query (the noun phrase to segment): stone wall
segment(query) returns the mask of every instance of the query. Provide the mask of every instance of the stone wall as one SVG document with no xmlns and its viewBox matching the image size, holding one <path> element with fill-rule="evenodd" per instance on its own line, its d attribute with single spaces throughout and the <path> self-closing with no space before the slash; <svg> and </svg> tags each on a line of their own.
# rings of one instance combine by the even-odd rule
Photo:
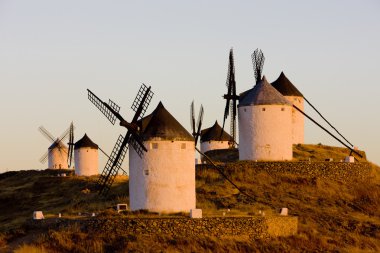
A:
<svg viewBox="0 0 380 253">
<path fill-rule="evenodd" d="M 123 219 L 116 223 L 111 220 L 95 220 L 89 221 L 89 227 L 93 230 L 105 230 L 112 229 L 140 234 L 163 234 L 173 236 L 183 236 L 187 237 L 208 236 L 220 237 L 246 236 L 250 238 L 267 238 L 279 236 L 289 236 L 297 233 L 298 217 L 281 216 L 263 217 L 260 216 L 252 217 L 211 217 L 199 219 L 181 218 L 157 218 Z"/>
<path fill-rule="evenodd" d="M 231 163 L 220 166 L 224 168 L 226 173 L 232 175 L 237 172 L 247 172 L 247 175 L 263 172 L 267 172 L 268 174 L 287 173 L 309 177 L 323 178 L 345 182 L 351 182 L 357 180 L 368 180 L 371 173 L 371 167 L 369 163 L 365 162 L 348 163 L 340 162 L 264 162 L 242 161 L 241 162 Z M 197 170 L 203 171 L 201 170 L 213 169 L 212 165 L 205 164 L 197 165 Z"/>
<path fill-rule="evenodd" d="M 44 229 L 64 227 L 76 223 L 80 223 L 83 232 L 97 231 L 97 233 L 112 234 L 116 233 L 121 234 L 129 234 L 127 233 L 137 234 L 152 235 L 156 234 L 172 236 L 196 237 L 211 236 L 220 238 L 227 237 L 245 237 L 254 239 L 259 238 L 266 238 L 296 235 L 298 226 L 298 218 L 289 216 L 253 216 L 249 217 L 210 217 L 198 219 L 192 219 L 184 217 L 124 218 L 119 217 L 111 218 L 93 218 L 82 220 L 53 219 L 32 221 L 28 222 L 29 227 Z"/>
</svg>

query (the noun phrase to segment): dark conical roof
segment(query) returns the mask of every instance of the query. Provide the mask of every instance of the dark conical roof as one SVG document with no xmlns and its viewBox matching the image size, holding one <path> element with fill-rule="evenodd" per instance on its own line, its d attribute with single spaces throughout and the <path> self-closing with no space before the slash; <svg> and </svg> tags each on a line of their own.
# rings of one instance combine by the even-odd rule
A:
<svg viewBox="0 0 380 253">
<path fill-rule="evenodd" d="M 172 116 L 165 108 L 161 101 L 154 111 L 149 115 L 145 117 L 141 120 L 138 123 L 142 133 L 143 140 L 149 140 L 155 138 L 159 138 L 162 140 L 181 141 L 194 141 L 193 136 Z"/>
<path fill-rule="evenodd" d="M 98 145 L 93 142 L 87 135 L 86 133 L 81 139 L 74 144 L 74 149 L 77 149 L 85 147 L 94 149 L 98 149 Z"/>
<path fill-rule="evenodd" d="M 277 80 L 275 80 L 272 84 L 272 86 L 278 90 L 282 95 L 287 96 L 298 96 L 303 97 L 302 93 L 293 85 L 285 75 L 282 71 L 281 73 Z"/>
<path fill-rule="evenodd" d="M 232 138 L 229 134 L 224 131 L 218 123 L 217 120 L 214 125 L 212 127 L 205 129 L 201 131 L 201 142 L 210 141 L 230 141 Z"/>
<path fill-rule="evenodd" d="M 60 142 L 58 138 L 56 141 L 54 141 L 48 149 L 51 150 L 55 148 L 60 148 L 67 149 L 67 147 L 61 140 Z"/>
<path fill-rule="evenodd" d="M 264 76 L 262 80 L 257 83 L 253 88 L 241 94 L 239 100 L 239 106 L 260 105 L 275 105 L 273 104 L 282 105 L 291 105 L 289 101 L 271 85 L 269 84 Z"/>
</svg>

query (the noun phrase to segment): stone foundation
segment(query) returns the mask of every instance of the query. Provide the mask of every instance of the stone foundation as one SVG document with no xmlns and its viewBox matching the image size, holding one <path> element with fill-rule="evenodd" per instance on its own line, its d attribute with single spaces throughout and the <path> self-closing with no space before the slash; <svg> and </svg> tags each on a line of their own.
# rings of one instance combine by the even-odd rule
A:
<svg viewBox="0 0 380 253">
<path fill-rule="evenodd" d="M 107 218 L 91 218 L 83 220 L 51 219 L 35 221 L 28 221 L 27 228 L 50 229 L 56 229 L 65 227 L 69 225 L 79 224 L 83 232 L 97 231 L 98 233 L 109 234 L 117 233 L 120 234 L 130 234 L 153 235 L 157 234 L 170 236 L 193 237 L 211 236 L 219 238 L 228 237 L 245 237 L 253 239 L 264 239 L 276 237 L 291 236 L 297 234 L 298 224 L 298 217 L 286 216 L 253 216 L 249 217 L 210 217 L 198 219 L 194 219 L 183 217 L 121 218 L 123 217 Z"/>
<path fill-rule="evenodd" d="M 246 236 L 253 239 L 258 238 L 266 238 L 295 235 L 297 233 L 298 221 L 298 217 L 288 217 L 274 216 L 262 217 L 259 216 L 255 217 L 209 217 L 200 219 L 180 218 L 126 218 L 122 219 L 118 222 L 109 219 L 103 220 L 88 220 L 88 228 L 97 231 L 101 230 L 106 233 L 110 230 L 118 230 L 122 232 L 138 234 L 163 234 L 171 236 L 183 236 L 187 237 L 208 236 L 212 236 L 220 238 L 225 237 L 237 237 Z"/>
<path fill-rule="evenodd" d="M 247 175 L 256 173 L 265 172 L 271 175 L 275 175 L 281 173 L 288 173 L 308 177 L 324 178 L 344 182 L 350 182 L 358 180 L 362 180 L 364 181 L 369 179 L 371 174 L 371 167 L 369 163 L 365 162 L 348 163 L 340 162 L 264 162 L 243 161 L 239 162 L 225 164 L 225 172 L 228 174 L 233 175 L 238 172 L 246 172 Z M 197 170 L 201 171 L 204 170 L 214 170 L 213 165 L 203 164 L 201 165 L 197 165 Z"/>
</svg>

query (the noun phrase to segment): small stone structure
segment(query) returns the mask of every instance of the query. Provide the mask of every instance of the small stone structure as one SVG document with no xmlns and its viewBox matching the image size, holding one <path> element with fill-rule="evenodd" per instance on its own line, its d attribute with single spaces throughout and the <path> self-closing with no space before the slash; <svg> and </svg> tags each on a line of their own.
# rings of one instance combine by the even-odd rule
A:
<svg viewBox="0 0 380 253">
<path fill-rule="evenodd" d="M 345 162 L 350 163 L 354 163 L 355 161 L 354 157 L 352 156 L 349 156 L 345 157 L 344 163 Z"/>
<path fill-rule="evenodd" d="M 191 209 L 190 212 L 190 218 L 202 218 L 202 209 Z"/>
<path fill-rule="evenodd" d="M 33 214 L 33 219 L 35 220 L 39 220 L 44 219 L 44 216 L 42 211 L 34 211 Z"/>
<path fill-rule="evenodd" d="M 288 208 L 281 208 L 280 213 L 280 215 L 284 216 L 288 216 Z"/>
<path fill-rule="evenodd" d="M 117 212 L 126 211 L 128 210 L 128 205 L 126 204 L 117 204 Z"/>
</svg>

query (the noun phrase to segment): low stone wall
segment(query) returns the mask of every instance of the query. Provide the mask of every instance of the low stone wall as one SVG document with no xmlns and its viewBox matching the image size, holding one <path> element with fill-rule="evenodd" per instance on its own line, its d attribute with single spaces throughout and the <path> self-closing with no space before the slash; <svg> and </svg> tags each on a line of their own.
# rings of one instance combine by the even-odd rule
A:
<svg viewBox="0 0 380 253">
<path fill-rule="evenodd" d="M 265 217 L 257 216 L 259 217 L 211 217 L 199 219 L 181 218 L 157 218 L 123 219 L 119 222 L 115 222 L 111 220 L 90 220 L 88 225 L 91 230 L 105 230 L 104 232 L 115 229 L 121 232 L 130 232 L 138 234 L 163 234 L 171 236 L 182 236 L 189 237 L 205 236 L 224 237 L 245 236 L 251 238 L 267 238 L 281 236 L 290 236 L 297 233 L 298 217 L 281 216 Z"/>
<path fill-rule="evenodd" d="M 173 236 L 195 237 L 204 236 L 211 236 L 220 238 L 227 237 L 245 237 L 254 239 L 296 235 L 298 226 L 298 218 L 289 216 L 254 216 L 250 217 L 209 217 L 198 219 L 192 219 L 184 217 L 133 218 L 93 218 L 82 220 L 68 220 L 62 219 L 31 221 L 28 228 L 57 228 L 79 223 L 82 228 L 85 232 L 111 233 L 126 234 L 130 233 L 135 234 L 153 235 L 155 234 Z"/>
<path fill-rule="evenodd" d="M 338 162 L 263 162 L 241 161 L 234 163 L 228 163 L 223 166 L 227 174 L 233 174 L 237 172 L 247 172 L 247 174 L 252 173 L 267 172 L 268 174 L 287 173 L 309 177 L 323 178 L 346 182 L 350 182 L 356 180 L 368 180 L 371 174 L 371 167 L 369 163 L 365 162 L 350 163 Z M 213 169 L 213 165 L 204 164 L 200 165 L 197 165 L 197 169 L 200 170 Z"/>
</svg>

